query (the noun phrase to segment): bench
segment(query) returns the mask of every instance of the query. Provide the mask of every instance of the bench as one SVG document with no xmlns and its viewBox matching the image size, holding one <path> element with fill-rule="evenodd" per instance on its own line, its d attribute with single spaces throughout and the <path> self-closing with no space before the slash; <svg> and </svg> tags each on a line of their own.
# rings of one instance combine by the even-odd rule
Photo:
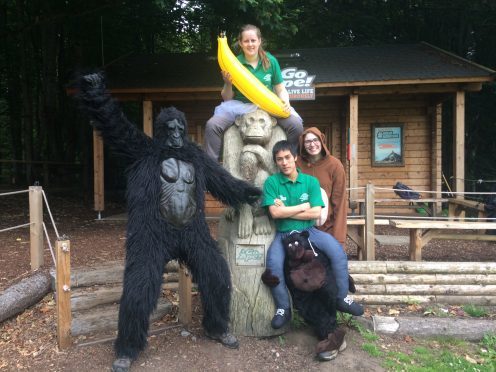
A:
<svg viewBox="0 0 496 372">
<path fill-rule="evenodd" d="M 477 230 L 496 229 L 496 223 L 486 222 L 461 222 L 457 221 L 407 220 L 390 220 L 390 225 L 398 228 L 409 229 L 410 240 L 409 247 L 410 260 L 421 261 L 421 250 L 432 238 L 442 239 L 465 240 L 487 240 L 496 241 L 496 235 L 464 234 L 459 235 L 451 234 L 446 234 L 445 230 L 453 229 L 456 230 Z"/>
<path fill-rule="evenodd" d="M 361 260 L 365 259 L 370 260 L 375 259 L 375 247 L 370 247 L 370 251 L 371 257 L 366 257 L 367 255 L 365 247 L 366 226 L 364 218 L 347 218 L 347 234 L 350 238 L 357 246 L 357 251 L 358 259 Z M 374 225 L 389 225 L 389 220 L 385 219 L 374 219 Z"/>
<path fill-rule="evenodd" d="M 469 210 L 476 211 L 479 218 L 486 218 L 487 216 L 485 210 L 485 203 L 473 200 L 469 200 L 458 198 L 449 198 L 448 201 L 448 207 L 449 211 L 448 215 L 451 221 L 452 220 L 460 217 L 464 217 L 461 215 L 464 211 Z"/>
<path fill-rule="evenodd" d="M 446 198 L 437 198 L 405 199 L 397 197 L 398 198 L 378 198 L 374 199 L 376 208 L 391 208 L 400 209 L 404 208 L 411 209 L 424 209 L 431 216 L 436 217 L 437 211 L 436 204 L 450 201 Z M 361 215 L 364 213 L 365 199 L 355 199 L 354 201 L 358 206 L 359 214 Z M 350 201 L 350 205 L 353 205 L 353 201 Z M 428 204 L 426 206 L 422 204 Z"/>
</svg>

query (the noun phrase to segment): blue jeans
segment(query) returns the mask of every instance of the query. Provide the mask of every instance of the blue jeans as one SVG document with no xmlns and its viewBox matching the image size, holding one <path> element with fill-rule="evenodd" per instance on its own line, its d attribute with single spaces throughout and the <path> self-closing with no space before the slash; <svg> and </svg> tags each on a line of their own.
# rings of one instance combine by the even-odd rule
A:
<svg viewBox="0 0 496 372">
<path fill-rule="evenodd" d="M 335 276 L 338 289 L 338 294 L 337 298 L 345 298 L 348 293 L 348 262 L 346 253 L 337 240 L 331 235 L 321 231 L 314 227 L 308 229 L 310 241 L 318 247 L 331 260 L 331 267 Z M 272 274 L 278 277 L 280 282 L 277 286 L 271 289 L 272 294 L 277 308 L 290 309 L 290 298 L 286 286 L 284 276 L 284 268 L 285 252 L 281 239 L 290 233 L 286 232 L 277 232 L 274 239 L 269 248 L 267 255 L 266 267 L 271 270 Z"/>
</svg>

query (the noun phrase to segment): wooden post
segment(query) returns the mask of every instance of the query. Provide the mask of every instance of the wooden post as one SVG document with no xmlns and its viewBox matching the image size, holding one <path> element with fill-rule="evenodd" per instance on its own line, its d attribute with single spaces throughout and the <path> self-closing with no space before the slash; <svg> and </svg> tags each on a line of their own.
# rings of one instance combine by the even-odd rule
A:
<svg viewBox="0 0 496 372">
<path fill-rule="evenodd" d="M 358 95 L 353 94 L 349 96 L 349 149 L 350 153 L 349 158 L 349 182 L 350 192 L 349 199 L 353 201 L 358 198 L 358 190 L 356 189 L 358 186 L 358 161 L 357 156 L 358 148 Z"/>
<path fill-rule="evenodd" d="M 30 222 L 30 258 L 31 270 L 34 271 L 40 268 L 44 264 L 43 243 L 44 242 L 43 235 L 43 211 L 42 186 L 29 186 L 29 200 Z"/>
<path fill-rule="evenodd" d="M 144 100 L 143 103 L 143 132 L 150 137 L 153 137 L 153 102 L 149 100 Z"/>
<path fill-rule="evenodd" d="M 104 158 L 103 139 L 100 132 L 96 130 L 93 130 L 93 150 L 94 172 L 94 209 L 99 212 L 104 210 Z"/>
<path fill-rule="evenodd" d="M 180 265 L 179 270 L 179 312 L 178 319 L 182 324 L 187 325 L 191 323 L 192 319 L 192 298 L 191 291 L 192 287 L 191 278 L 189 271 L 182 265 Z"/>
<path fill-rule="evenodd" d="M 454 165 L 453 163 L 454 175 L 454 188 L 456 192 L 464 192 L 465 163 L 465 93 L 462 91 L 458 91 L 455 95 L 453 109 L 454 111 L 453 116 L 454 120 L 453 147 L 453 157 Z M 464 194 L 456 194 L 455 198 L 464 198 Z"/>
<path fill-rule="evenodd" d="M 70 346 L 71 346 L 71 314 L 70 271 L 70 240 L 56 240 L 56 297 L 57 319 L 57 335 L 58 345 L 61 350 Z"/>
<path fill-rule="evenodd" d="M 375 260 L 375 199 L 375 194 L 374 185 L 369 182 L 366 186 L 365 209 L 365 246 L 363 250 L 364 252 L 364 260 Z"/>
<path fill-rule="evenodd" d="M 422 229 L 417 229 L 414 228 L 410 229 L 410 241 L 409 246 L 410 260 L 415 261 L 421 261 L 422 241 Z"/>
</svg>

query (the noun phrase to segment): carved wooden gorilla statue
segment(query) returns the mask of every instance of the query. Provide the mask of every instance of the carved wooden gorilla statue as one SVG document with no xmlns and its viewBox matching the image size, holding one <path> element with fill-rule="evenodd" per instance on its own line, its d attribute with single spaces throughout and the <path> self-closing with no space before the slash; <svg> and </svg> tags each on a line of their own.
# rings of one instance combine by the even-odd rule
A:
<svg viewBox="0 0 496 372">
<path fill-rule="evenodd" d="M 207 336 L 220 342 L 228 347 L 238 348 L 238 341 L 228 330 L 231 284 L 228 266 L 220 253 L 216 242 L 211 238 L 204 214 L 204 192 L 208 191 L 225 204 L 237 208 L 243 203 L 255 203 L 261 194 L 261 190 L 232 176 L 187 138 L 187 124 L 184 114 L 173 107 L 162 110 L 154 123 L 154 138 L 149 138 L 126 119 L 119 106 L 106 90 L 103 76 L 97 73 L 83 76 L 78 79 L 79 92 L 77 96 L 83 110 L 89 114 L 95 128 L 101 131 L 105 142 L 132 161 L 127 174 L 127 201 L 128 215 L 124 285 L 120 306 L 118 332 L 115 348 L 117 357 L 113 365 L 113 371 L 127 371 L 139 352 L 145 348 L 150 314 L 156 306 L 160 292 L 164 267 L 169 260 L 177 259 L 188 266 L 199 288 L 203 305 L 203 326 Z"/>
</svg>

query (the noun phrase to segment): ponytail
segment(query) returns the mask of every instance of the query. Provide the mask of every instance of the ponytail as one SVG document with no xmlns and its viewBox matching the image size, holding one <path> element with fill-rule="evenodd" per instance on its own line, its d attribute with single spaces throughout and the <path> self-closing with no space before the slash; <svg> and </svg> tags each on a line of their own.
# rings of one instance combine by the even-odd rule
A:
<svg viewBox="0 0 496 372">
<path fill-rule="evenodd" d="M 258 55 L 262 63 L 263 68 L 265 71 L 269 69 L 271 65 L 266 52 L 263 47 L 264 40 L 263 40 L 260 29 L 256 26 L 249 24 L 245 24 L 247 25 L 242 26 L 239 33 L 238 37 L 238 41 L 241 41 L 243 32 L 250 30 L 254 30 L 256 32 L 257 36 L 261 41 L 261 43 L 258 51 Z"/>
</svg>

